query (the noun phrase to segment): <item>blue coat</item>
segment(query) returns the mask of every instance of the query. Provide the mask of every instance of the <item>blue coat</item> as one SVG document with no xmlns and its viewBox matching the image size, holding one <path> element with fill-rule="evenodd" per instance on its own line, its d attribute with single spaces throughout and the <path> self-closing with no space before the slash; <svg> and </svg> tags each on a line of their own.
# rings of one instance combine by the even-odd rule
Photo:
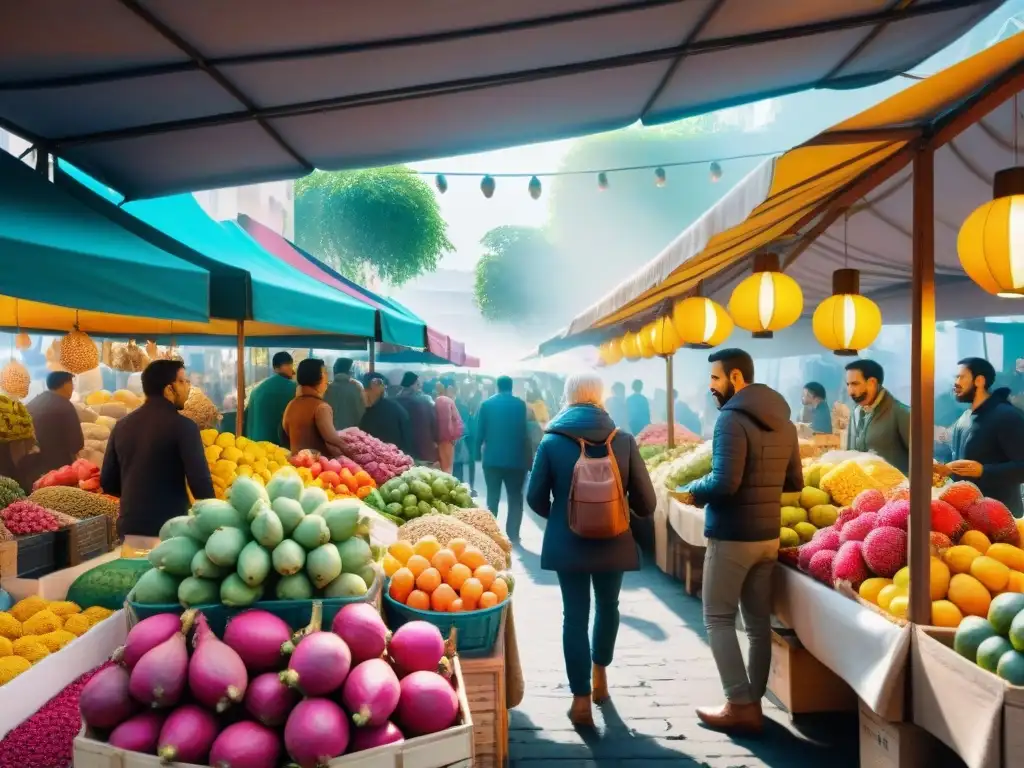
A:
<svg viewBox="0 0 1024 768">
<path fill-rule="evenodd" d="M 481 404 L 477 418 L 475 436 L 476 455 L 480 456 L 483 467 L 526 471 L 529 467 L 531 449 L 527 429 L 527 407 L 524 401 L 510 393 L 498 393 Z"/>
<path fill-rule="evenodd" d="M 592 443 L 604 443 L 615 426 L 606 411 L 590 404 L 567 407 L 550 422 L 535 458 L 527 492 L 527 503 L 538 515 L 547 519 L 541 554 L 541 568 L 545 570 L 600 572 L 637 570 L 640 564 L 638 548 L 630 530 L 613 539 L 583 539 L 570 531 L 568 523 L 568 500 L 575 465 L 581 453 L 576 437 Z M 611 442 L 630 508 L 636 516 L 645 517 L 652 514 L 656 505 L 655 492 L 633 436 L 621 430 Z M 590 457 L 606 456 L 604 446 L 586 449 Z"/>
</svg>

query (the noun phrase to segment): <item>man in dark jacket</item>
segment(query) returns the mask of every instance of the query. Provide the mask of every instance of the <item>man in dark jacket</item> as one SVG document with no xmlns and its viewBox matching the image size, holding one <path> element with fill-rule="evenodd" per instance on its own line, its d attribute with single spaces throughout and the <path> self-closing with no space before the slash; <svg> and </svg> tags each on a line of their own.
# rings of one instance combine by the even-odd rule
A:
<svg viewBox="0 0 1024 768">
<path fill-rule="evenodd" d="M 357 380 L 353 379 L 351 375 L 353 360 L 346 358 L 340 358 L 335 361 L 333 369 L 334 377 L 323 396 L 324 401 L 330 405 L 333 411 L 333 420 L 335 429 L 340 431 L 349 427 L 359 426 L 366 407 L 364 399 L 363 388 Z"/>
<path fill-rule="evenodd" d="M 826 390 L 822 384 L 813 381 L 805 384 L 802 392 L 801 403 L 808 411 L 807 423 L 814 434 L 833 434 L 831 412 L 827 402 Z"/>
<path fill-rule="evenodd" d="M 174 360 L 155 360 L 146 367 L 141 376 L 145 403 L 119 421 L 111 432 L 101 472 L 101 485 L 105 492 L 120 497 L 119 535 L 125 536 L 156 537 L 162 525 L 170 518 L 187 514 L 189 505 L 186 483 L 195 499 L 215 498 L 215 493 L 198 426 L 182 414 L 190 389 L 183 362 Z"/>
<path fill-rule="evenodd" d="M 272 359 L 273 374 L 254 387 L 249 397 L 249 404 L 245 411 L 245 436 L 255 442 L 268 441 L 289 448 L 287 442 L 282 442 L 280 427 L 284 411 L 296 395 L 297 387 L 295 380 L 294 363 L 292 356 L 286 351 L 276 352 Z"/>
<path fill-rule="evenodd" d="M 1024 482 L 1024 413 L 1008 402 L 1009 388 L 992 389 L 996 376 L 995 369 L 987 360 L 980 358 L 966 358 L 959 361 L 959 371 L 953 389 L 958 401 L 969 404 L 970 408 L 954 424 L 951 437 L 953 461 L 946 465 L 956 479 L 968 480 L 976 484 L 985 496 L 996 499 L 1008 507 L 1016 518 L 1024 516 L 1020 485 Z"/>
<path fill-rule="evenodd" d="M 875 453 L 905 474 L 909 471 L 910 416 L 909 408 L 897 400 L 883 387 L 884 371 L 880 364 L 872 360 L 863 359 L 852 362 L 846 366 L 846 381 L 848 394 L 857 405 L 851 416 L 847 437 L 847 450 Z"/>
<path fill-rule="evenodd" d="M 417 375 L 410 371 L 405 373 L 401 382 L 402 390 L 396 400 L 405 410 L 409 417 L 411 436 L 410 454 L 416 461 L 437 463 L 439 459 L 437 447 L 438 437 L 438 425 L 435 405 L 432 399 L 422 392 L 422 385 Z"/>
<path fill-rule="evenodd" d="M 702 600 L 708 639 L 727 696 L 724 707 L 697 709 L 698 716 L 708 727 L 753 733 L 762 730 L 763 719 L 760 701 L 766 690 L 771 660 L 771 577 L 779 549 L 780 494 L 801 490 L 803 482 L 798 439 L 789 406 L 781 395 L 764 385 L 754 383 L 753 359 L 741 349 L 724 349 L 709 355 L 711 390 L 721 410 L 714 430 L 712 472 L 684 489 L 691 503 L 705 507 L 705 535 L 709 539 L 704 563 Z M 737 607 L 742 610 L 749 647 L 749 662 L 745 669 L 735 629 Z"/>
<path fill-rule="evenodd" d="M 527 428 L 527 407 L 524 401 L 512 394 L 513 382 L 507 375 L 497 378 L 497 393 L 483 402 L 478 413 L 475 438 L 476 454 L 481 456 L 487 496 L 487 508 L 498 518 L 502 484 L 505 488 L 509 507 L 506 523 L 506 533 L 512 542 L 519 540 L 523 506 L 525 477 L 531 460 L 532 449 Z"/>
<path fill-rule="evenodd" d="M 383 373 L 371 372 L 364 375 L 363 382 L 367 405 L 359 425 L 360 429 L 384 442 L 397 446 L 403 452 L 411 455 L 411 442 L 409 417 L 404 408 L 386 395 L 387 381 Z"/>
<path fill-rule="evenodd" d="M 47 391 L 35 397 L 26 406 L 33 422 L 39 454 L 30 455 L 26 463 L 31 470 L 32 477 L 24 476 L 25 481 L 31 483 L 47 472 L 72 463 L 84 446 L 84 439 L 77 412 L 71 401 L 74 388 L 74 375 L 68 372 L 50 372 L 46 378 Z"/>
</svg>

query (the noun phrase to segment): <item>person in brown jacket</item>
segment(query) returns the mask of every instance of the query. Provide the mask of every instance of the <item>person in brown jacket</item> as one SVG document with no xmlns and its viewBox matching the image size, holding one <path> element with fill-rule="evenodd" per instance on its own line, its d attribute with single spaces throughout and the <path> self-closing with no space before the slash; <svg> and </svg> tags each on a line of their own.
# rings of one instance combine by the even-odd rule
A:
<svg viewBox="0 0 1024 768">
<path fill-rule="evenodd" d="M 322 398 L 328 384 L 325 363 L 322 359 L 308 358 L 299 363 L 296 379 L 299 386 L 298 393 L 285 410 L 282 422 L 282 430 L 292 453 L 309 448 L 331 458 L 341 456 L 341 442 L 335 429 L 332 408 Z"/>
</svg>

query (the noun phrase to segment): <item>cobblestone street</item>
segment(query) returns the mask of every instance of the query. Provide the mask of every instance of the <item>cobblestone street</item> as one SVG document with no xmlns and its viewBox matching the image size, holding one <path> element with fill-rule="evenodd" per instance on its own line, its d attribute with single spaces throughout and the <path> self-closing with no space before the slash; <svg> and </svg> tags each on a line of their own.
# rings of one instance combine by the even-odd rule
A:
<svg viewBox="0 0 1024 768">
<path fill-rule="evenodd" d="M 571 697 L 566 683 L 561 647 L 561 605 L 554 574 L 539 570 L 540 530 L 535 516 L 526 511 L 522 530 L 523 546 L 517 553 L 516 623 L 526 684 L 526 698 L 510 715 L 510 765 L 514 768 L 549 766 L 556 768 L 698 766 L 709 768 L 812 767 L 844 768 L 857 765 L 857 722 L 855 715 L 801 719 L 801 731 L 795 730 L 786 713 L 771 705 L 766 711 L 771 720 L 760 740 L 734 740 L 699 726 L 694 707 L 720 703 L 722 694 L 711 654 L 705 642 L 699 600 L 685 596 L 681 585 L 660 572 L 653 563 L 626 577 L 621 600 L 621 624 L 615 662 L 609 671 L 612 705 L 595 710 L 597 733 L 576 733 L 565 716 Z"/>
</svg>

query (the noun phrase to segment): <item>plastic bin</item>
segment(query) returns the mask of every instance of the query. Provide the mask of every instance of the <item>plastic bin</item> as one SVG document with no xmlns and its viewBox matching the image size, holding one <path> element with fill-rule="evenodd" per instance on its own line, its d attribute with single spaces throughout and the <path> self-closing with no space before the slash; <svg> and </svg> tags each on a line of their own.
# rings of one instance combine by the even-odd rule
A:
<svg viewBox="0 0 1024 768">
<path fill-rule="evenodd" d="M 230 618 L 247 610 L 256 608 L 270 612 L 283 620 L 295 631 L 308 625 L 311 619 L 313 603 L 319 601 L 322 605 L 322 628 L 329 629 L 336 614 L 347 604 L 365 602 L 375 603 L 381 591 L 382 579 L 379 575 L 365 595 L 351 598 L 317 598 L 310 600 L 273 600 L 259 601 L 250 606 L 234 608 L 219 604 L 200 606 L 192 606 L 204 614 L 212 630 L 220 637 Z M 179 604 L 142 604 L 134 602 L 134 588 L 125 603 L 125 608 L 130 625 L 154 615 L 162 613 L 182 613 L 185 609 Z"/>
<path fill-rule="evenodd" d="M 436 626 L 444 637 L 448 637 L 452 629 L 456 629 L 456 650 L 458 654 L 468 657 L 488 655 L 493 649 L 498 638 L 508 600 L 490 608 L 465 612 L 447 613 L 420 610 L 401 604 L 395 600 L 385 591 L 383 599 L 388 627 L 393 631 L 409 621 L 420 620 Z"/>
</svg>

